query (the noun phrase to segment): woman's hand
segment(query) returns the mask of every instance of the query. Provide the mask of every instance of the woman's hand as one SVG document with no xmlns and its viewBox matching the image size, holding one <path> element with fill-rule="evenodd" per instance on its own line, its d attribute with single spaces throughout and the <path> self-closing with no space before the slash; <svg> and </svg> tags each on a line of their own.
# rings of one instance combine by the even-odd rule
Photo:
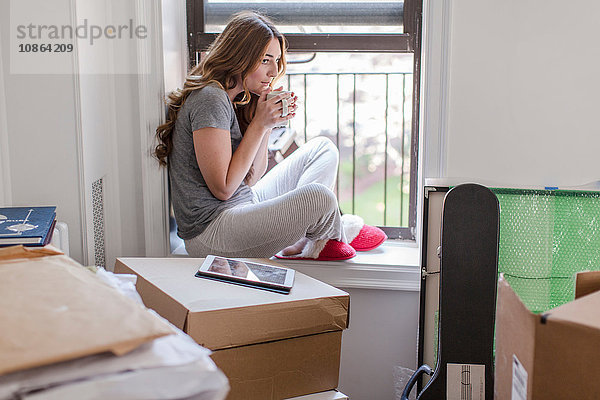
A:
<svg viewBox="0 0 600 400">
<path fill-rule="evenodd" d="M 284 92 L 267 100 L 267 94 L 271 92 L 271 88 L 266 88 L 260 95 L 254 117 L 251 124 L 257 124 L 269 130 L 274 127 L 284 125 L 288 121 L 295 117 L 295 113 L 297 109 L 296 101 L 297 99 L 293 92 Z M 288 114 L 285 116 L 281 116 L 283 107 L 281 101 L 286 98 L 288 102 Z M 278 90 L 283 90 L 283 87 L 275 89 Z"/>
</svg>

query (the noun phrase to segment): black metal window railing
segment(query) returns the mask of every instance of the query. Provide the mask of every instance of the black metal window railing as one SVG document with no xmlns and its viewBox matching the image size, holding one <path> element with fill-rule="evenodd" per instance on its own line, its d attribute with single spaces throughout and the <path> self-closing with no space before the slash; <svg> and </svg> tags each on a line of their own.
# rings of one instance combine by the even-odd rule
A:
<svg viewBox="0 0 600 400">
<path fill-rule="evenodd" d="M 411 174 L 411 141 L 413 73 L 289 73 L 281 84 L 288 90 L 294 91 L 299 99 L 297 117 L 290 122 L 290 127 L 297 132 L 297 141 L 304 142 L 316 136 L 327 136 L 337 145 L 340 152 L 340 161 L 336 194 L 343 212 L 361 215 L 366 223 L 383 227 L 390 238 L 412 239 L 414 236 L 409 224 L 411 189 L 411 179 L 416 179 L 416 174 Z"/>
</svg>

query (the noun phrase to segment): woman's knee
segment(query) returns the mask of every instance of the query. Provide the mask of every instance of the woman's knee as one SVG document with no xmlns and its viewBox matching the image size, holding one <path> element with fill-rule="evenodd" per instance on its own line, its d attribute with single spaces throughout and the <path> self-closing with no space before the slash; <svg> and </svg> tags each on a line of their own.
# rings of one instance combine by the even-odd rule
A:
<svg viewBox="0 0 600 400">
<path fill-rule="evenodd" d="M 307 144 L 323 150 L 335 156 L 336 159 L 339 159 L 339 151 L 336 145 L 328 137 L 322 136 L 318 136 L 308 141 Z"/>
<path fill-rule="evenodd" d="M 338 205 L 336 195 L 326 186 L 319 183 L 311 183 L 299 188 L 301 196 L 304 197 L 303 201 L 305 205 L 303 206 L 310 208 L 321 215 L 333 212 L 338 210 Z"/>
<path fill-rule="evenodd" d="M 320 147 L 326 149 L 326 150 L 336 154 L 336 155 L 339 154 L 338 148 L 332 140 L 325 136 L 317 136 L 317 137 L 308 141 L 308 143 L 310 143 L 314 142 L 314 146 Z"/>
</svg>

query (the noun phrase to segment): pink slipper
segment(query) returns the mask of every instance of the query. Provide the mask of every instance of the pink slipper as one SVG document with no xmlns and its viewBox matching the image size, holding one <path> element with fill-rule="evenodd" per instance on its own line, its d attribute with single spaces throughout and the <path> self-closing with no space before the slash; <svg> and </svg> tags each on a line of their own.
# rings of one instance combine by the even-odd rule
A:
<svg viewBox="0 0 600 400">
<path fill-rule="evenodd" d="M 344 260 L 352 258 L 357 254 L 354 248 L 347 244 L 336 240 L 320 240 L 316 241 L 309 241 L 301 253 L 289 256 L 285 256 L 280 253 L 278 253 L 274 256 L 281 259 L 296 260 L 307 260 L 330 261 L 335 261 Z"/>
<path fill-rule="evenodd" d="M 367 251 L 372 250 L 380 246 L 387 239 L 387 235 L 380 229 L 376 227 L 367 225 L 364 224 L 364 220 L 358 216 L 350 214 L 344 214 L 342 217 L 342 223 L 346 237 L 351 247 L 352 247 L 357 251 Z"/>
</svg>

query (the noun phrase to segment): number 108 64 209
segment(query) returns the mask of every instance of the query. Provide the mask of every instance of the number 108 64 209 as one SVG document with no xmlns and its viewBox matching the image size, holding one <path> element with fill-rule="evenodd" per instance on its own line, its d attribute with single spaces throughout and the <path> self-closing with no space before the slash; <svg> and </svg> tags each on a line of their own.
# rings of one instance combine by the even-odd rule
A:
<svg viewBox="0 0 600 400">
<path fill-rule="evenodd" d="M 65 53 L 73 51 L 73 44 L 65 44 L 61 43 L 49 44 L 38 44 L 36 43 L 32 44 L 26 43 L 28 44 L 18 44 L 20 54 L 21 53 Z"/>
</svg>

